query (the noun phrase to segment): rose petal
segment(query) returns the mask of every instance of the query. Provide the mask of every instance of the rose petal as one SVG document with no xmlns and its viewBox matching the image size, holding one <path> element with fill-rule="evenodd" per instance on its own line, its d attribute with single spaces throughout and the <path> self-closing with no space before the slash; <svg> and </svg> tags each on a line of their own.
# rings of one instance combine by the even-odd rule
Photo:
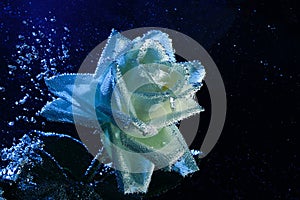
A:
<svg viewBox="0 0 300 200">
<path fill-rule="evenodd" d="M 199 113 L 204 110 L 197 102 L 190 97 L 190 99 L 184 98 L 177 98 L 170 97 L 166 101 L 155 103 L 159 101 L 154 100 L 146 99 L 142 102 L 141 100 L 137 101 L 136 99 L 132 101 L 136 111 L 137 118 L 141 120 L 147 124 L 158 129 L 178 122 L 184 119 Z"/>
<path fill-rule="evenodd" d="M 51 102 L 46 104 L 42 109 L 40 112 L 40 114 L 48 119 L 48 120 L 53 121 L 59 122 L 74 123 L 74 117 L 75 115 L 76 119 L 78 120 L 75 122 L 88 127 L 97 127 L 98 121 L 97 119 L 92 118 L 90 113 L 85 111 L 79 107 L 75 106 L 72 107 L 72 105 L 70 102 L 63 100 L 65 99 L 58 98 Z"/>
<path fill-rule="evenodd" d="M 173 170 L 179 173 L 183 176 L 185 176 L 191 173 L 193 173 L 199 170 L 199 169 L 190 151 L 187 149 L 183 156 L 172 166 L 172 170 Z"/>
<path fill-rule="evenodd" d="M 51 92 L 57 96 L 67 101 L 71 102 L 75 100 L 75 101 L 78 99 L 71 100 L 75 97 L 81 98 L 90 91 L 92 80 L 93 82 L 93 75 L 91 74 L 64 74 L 56 76 L 46 79 L 45 78 L 45 82 Z M 76 89 L 76 93 L 73 98 L 74 88 Z M 76 83 L 76 87 L 74 86 Z"/>
<path fill-rule="evenodd" d="M 151 137 L 145 138 L 141 138 L 133 137 L 129 134 L 122 131 L 117 127 L 111 124 L 107 124 L 102 126 L 105 135 L 101 138 L 107 146 L 108 153 L 112 156 L 117 169 L 128 172 L 152 172 L 151 168 L 147 171 L 143 163 L 138 161 L 137 157 L 143 156 L 142 160 L 147 159 L 154 163 L 156 167 L 161 168 L 175 163 L 185 154 L 189 151 L 184 139 L 175 125 L 161 129 L 157 135 Z M 146 161 L 146 166 L 148 165 Z M 124 163 L 126 164 L 124 167 Z"/>
<path fill-rule="evenodd" d="M 112 125 L 107 124 L 103 127 L 105 135 L 102 136 L 105 146 L 112 158 L 115 166 L 118 170 L 117 176 L 119 177 L 122 184 L 121 185 L 124 189 L 125 193 L 146 192 L 154 167 L 161 168 L 175 164 L 172 169 L 184 175 L 199 170 L 186 144 L 184 139 L 175 125 L 163 128 L 157 135 L 149 138 L 136 138 L 129 135 Z"/>
<path fill-rule="evenodd" d="M 138 38 L 132 41 L 135 45 L 135 47 L 140 48 L 142 44 L 146 42 L 146 40 L 151 39 L 151 40 L 159 42 L 163 47 L 165 51 L 169 58 L 170 63 L 171 62 L 176 62 L 174 52 L 175 52 L 172 46 L 172 41 L 169 37 L 169 35 L 158 30 L 151 30 L 153 31 L 149 31 L 145 34 L 144 34 L 142 38 Z"/>
<path fill-rule="evenodd" d="M 137 56 L 138 63 L 142 64 L 153 63 L 158 63 L 162 62 L 171 61 L 171 59 L 162 45 L 158 41 L 150 39 L 146 39 L 139 49 L 139 52 Z"/>
<path fill-rule="evenodd" d="M 103 72 L 106 68 L 109 65 L 120 55 L 125 52 L 129 51 L 132 41 L 122 35 L 118 32 L 113 29 L 110 36 L 109 35 L 108 41 L 102 53 L 97 65 L 96 71 L 94 76 L 97 78 L 101 76 Z"/>
<path fill-rule="evenodd" d="M 202 82 L 206 74 L 204 67 L 199 61 L 194 61 L 192 62 L 185 62 L 184 65 L 187 66 L 189 73 L 189 83 L 193 85 L 194 86 L 202 85 Z"/>
<path fill-rule="evenodd" d="M 146 193 L 151 180 L 151 178 L 154 168 L 154 164 L 145 158 L 141 155 L 136 153 L 132 154 L 130 149 L 123 145 L 119 137 L 122 131 L 115 126 L 111 124 L 106 124 L 102 126 L 104 133 L 101 138 L 104 144 L 106 150 L 112 159 L 114 165 L 117 170 L 116 173 L 118 180 L 119 185 L 123 190 L 125 194 L 130 193 L 136 193 L 141 192 Z"/>
<path fill-rule="evenodd" d="M 116 61 L 123 75 L 129 70 L 132 69 L 140 64 L 151 63 L 173 62 L 177 61 L 175 59 L 174 50 L 172 46 L 172 41 L 167 34 L 156 30 L 147 32 L 142 38 L 139 37 L 133 40 L 131 48 L 125 53 L 116 58 Z"/>
</svg>

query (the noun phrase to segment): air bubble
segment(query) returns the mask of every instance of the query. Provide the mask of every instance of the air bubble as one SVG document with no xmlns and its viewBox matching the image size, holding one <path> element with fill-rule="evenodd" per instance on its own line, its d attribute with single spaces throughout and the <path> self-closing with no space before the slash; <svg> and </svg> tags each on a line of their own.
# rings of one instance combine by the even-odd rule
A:
<svg viewBox="0 0 300 200">
<path fill-rule="evenodd" d="M 13 126 L 14 124 L 14 122 L 12 121 L 8 123 L 9 126 Z"/>
<path fill-rule="evenodd" d="M 56 59 L 55 58 L 51 58 L 50 61 L 50 65 L 52 66 L 56 66 L 56 61 L 55 63 Z"/>
<path fill-rule="evenodd" d="M 29 96 L 27 93 L 20 101 L 19 99 L 19 104 L 24 104 L 28 98 Z"/>
<path fill-rule="evenodd" d="M 69 32 L 71 31 L 67 28 L 69 27 L 64 27 L 64 30 L 68 32 Z"/>
<path fill-rule="evenodd" d="M 5 92 L 5 88 L 0 86 L 0 92 Z"/>
<path fill-rule="evenodd" d="M 22 35 L 20 35 L 17 37 L 21 40 L 24 40 L 26 38 Z"/>
</svg>

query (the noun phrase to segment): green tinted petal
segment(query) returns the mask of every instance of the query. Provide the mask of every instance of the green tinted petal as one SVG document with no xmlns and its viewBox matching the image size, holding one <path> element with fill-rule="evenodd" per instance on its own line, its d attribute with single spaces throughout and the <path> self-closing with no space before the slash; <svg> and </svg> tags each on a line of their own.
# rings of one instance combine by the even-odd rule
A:
<svg viewBox="0 0 300 200">
<path fill-rule="evenodd" d="M 120 112 L 112 111 L 113 118 L 112 123 L 114 124 L 124 131 L 129 132 L 132 136 L 141 137 L 148 137 L 157 134 L 157 132 L 158 130 L 153 126 L 147 124 L 137 118 L 131 117 L 133 116 L 126 115 Z"/>
<path fill-rule="evenodd" d="M 104 135 L 102 135 L 102 140 L 106 149 L 106 150 L 111 157 L 113 161 L 113 163 L 117 170 L 116 174 L 118 179 L 118 184 L 125 193 L 136 193 L 140 192 L 145 193 L 147 190 L 150 183 L 152 174 L 154 169 L 154 164 L 139 154 L 134 154 L 126 153 L 126 150 L 131 151 L 127 146 L 122 144 L 122 142 L 119 138 L 120 134 L 123 132 L 115 126 L 111 124 L 106 124 L 101 127 L 104 131 Z"/>
<path fill-rule="evenodd" d="M 122 141 L 122 145 L 131 150 L 135 152 L 140 154 L 154 163 L 156 167 L 161 168 L 173 164 L 183 155 L 186 150 L 187 146 L 178 129 L 175 125 L 170 126 L 162 128 L 159 133 L 151 137 L 141 138 L 133 137 L 127 134 L 121 134 L 120 136 Z"/>
<path fill-rule="evenodd" d="M 183 175 L 199 170 L 188 148 L 184 139 L 175 125 L 163 128 L 157 135 L 146 138 L 138 138 L 130 136 L 112 124 L 107 124 L 102 127 L 104 131 L 104 136 L 102 136 L 102 140 L 104 143 L 106 149 L 113 160 L 115 166 L 118 170 L 119 186 L 123 188 L 125 193 L 146 192 L 150 181 L 154 166 L 160 168 L 173 165 L 173 170 L 177 171 Z M 180 165 L 184 165 L 181 168 Z"/>
<path fill-rule="evenodd" d="M 174 95 L 165 96 L 161 95 L 153 96 L 150 97 L 133 94 L 131 97 L 131 101 L 136 111 L 137 118 L 150 125 L 159 129 L 165 126 L 167 126 L 177 122 L 200 112 L 204 110 L 192 97 L 188 96 L 184 96 L 183 98 L 179 98 L 173 97 Z"/>
<path fill-rule="evenodd" d="M 150 119 L 149 124 L 158 129 L 162 127 L 170 125 L 178 122 L 184 119 L 204 111 L 204 109 L 196 102 L 191 98 L 190 99 L 184 98 L 180 98 L 178 99 L 174 99 L 170 101 L 165 102 L 160 105 L 158 105 L 156 109 L 151 109 L 151 111 L 149 114 Z"/>
</svg>

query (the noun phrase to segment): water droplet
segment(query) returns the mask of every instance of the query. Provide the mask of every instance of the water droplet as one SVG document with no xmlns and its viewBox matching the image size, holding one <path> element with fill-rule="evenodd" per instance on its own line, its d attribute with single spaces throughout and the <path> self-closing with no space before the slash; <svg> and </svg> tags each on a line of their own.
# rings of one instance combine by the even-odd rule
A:
<svg viewBox="0 0 300 200">
<path fill-rule="evenodd" d="M 12 65 L 8 65 L 8 69 L 9 68 L 13 70 L 16 70 L 18 68 L 16 66 Z"/>
<path fill-rule="evenodd" d="M 5 92 L 5 88 L 0 86 L 0 92 Z"/>
<path fill-rule="evenodd" d="M 14 122 L 12 121 L 8 123 L 9 126 L 13 126 L 14 124 Z"/>
<path fill-rule="evenodd" d="M 64 27 L 64 29 L 65 31 L 70 32 L 70 30 L 66 27 Z"/>
<path fill-rule="evenodd" d="M 25 38 L 23 35 L 19 35 L 18 38 L 22 40 L 26 39 Z"/>
</svg>

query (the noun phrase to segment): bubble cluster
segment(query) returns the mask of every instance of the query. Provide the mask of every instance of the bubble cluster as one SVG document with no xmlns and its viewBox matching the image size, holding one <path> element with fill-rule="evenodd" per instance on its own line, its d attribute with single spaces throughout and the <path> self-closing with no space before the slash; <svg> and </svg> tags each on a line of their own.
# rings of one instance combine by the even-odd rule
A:
<svg viewBox="0 0 300 200">
<path fill-rule="evenodd" d="M 39 150 L 42 150 L 43 146 L 43 144 L 41 140 L 33 138 L 33 139 L 28 136 L 29 135 L 25 135 L 18 141 L 20 141 L 18 144 L 14 145 L 10 148 L 4 148 L 1 152 L 1 160 L 4 161 L 8 161 L 9 163 L 5 168 L 1 169 L 0 173 L 0 177 L 4 179 L 15 181 L 16 181 L 22 170 L 25 166 L 33 167 L 37 164 L 42 162 L 42 159 L 39 154 L 35 153 Z"/>
<path fill-rule="evenodd" d="M 19 115 L 15 117 L 8 122 L 8 126 L 14 126 L 15 122 L 21 120 L 27 123 L 35 123 L 37 112 L 40 108 L 39 104 L 42 104 L 52 99 L 51 94 L 45 92 L 44 78 L 48 78 L 66 70 L 69 70 L 73 68 L 70 64 L 70 29 L 66 26 L 57 26 L 55 16 L 49 16 L 37 21 L 30 19 L 26 19 L 22 21 L 22 26 L 28 30 L 17 35 L 15 49 L 15 53 L 11 54 L 12 61 L 7 65 L 8 73 L 8 79 L 12 81 L 16 84 L 19 83 L 20 85 L 19 91 L 14 91 L 17 93 L 16 98 L 11 106 Z M 5 92 L 7 88 L 0 86 L 0 93 Z"/>
</svg>

